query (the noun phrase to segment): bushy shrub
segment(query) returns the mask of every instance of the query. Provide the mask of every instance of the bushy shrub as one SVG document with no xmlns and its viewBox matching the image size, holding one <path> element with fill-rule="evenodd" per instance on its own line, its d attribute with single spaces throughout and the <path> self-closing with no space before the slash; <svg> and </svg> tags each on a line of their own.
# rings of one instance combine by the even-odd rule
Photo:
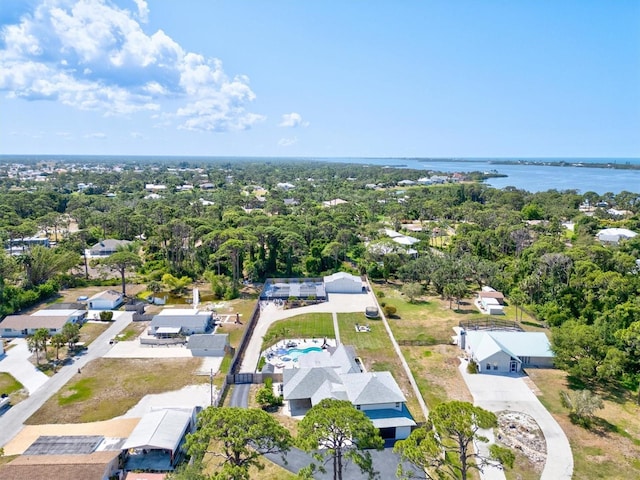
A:
<svg viewBox="0 0 640 480">
<path fill-rule="evenodd" d="M 471 360 L 468 362 L 467 369 L 467 373 L 472 374 L 477 374 L 479 370 L 478 368 L 478 364 L 473 360 Z"/>
<path fill-rule="evenodd" d="M 377 291 L 376 295 L 378 298 L 382 298 L 386 296 L 385 295 L 384 291 Z"/>
<path fill-rule="evenodd" d="M 111 311 L 101 311 L 99 315 L 100 315 L 100 320 L 103 321 L 112 321 L 113 319 L 113 312 Z"/>
<path fill-rule="evenodd" d="M 395 306 L 389 305 L 385 305 L 383 308 L 384 312 L 387 317 L 392 317 L 397 312 L 397 308 Z"/>
</svg>

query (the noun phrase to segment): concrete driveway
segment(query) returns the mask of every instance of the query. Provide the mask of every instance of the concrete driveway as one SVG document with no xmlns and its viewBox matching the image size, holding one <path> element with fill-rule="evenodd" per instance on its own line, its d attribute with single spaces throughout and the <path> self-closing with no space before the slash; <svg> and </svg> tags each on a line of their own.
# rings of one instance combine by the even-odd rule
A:
<svg viewBox="0 0 640 480">
<path fill-rule="evenodd" d="M 262 306 L 261 315 L 245 352 L 241 370 L 245 372 L 252 372 L 256 369 L 261 351 L 263 337 L 271 324 L 279 320 L 309 313 L 363 312 L 363 318 L 366 306 L 377 306 L 376 299 L 370 291 L 361 293 L 347 294 L 329 293 L 327 301 L 313 305 L 285 310 L 271 302 L 264 302 Z"/>
<path fill-rule="evenodd" d="M 75 358 L 72 364 L 64 366 L 53 377 L 48 377 L 45 383 L 26 399 L 9 409 L 0 419 L 0 446 L 4 445 L 10 440 L 21 430 L 26 419 L 34 413 L 53 395 L 76 374 L 78 370 L 94 359 L 102 357 L 110 348 L 109 340 L 122 331 L 132 320 L 132 312 L 121 312 L 117 319 L 110 325 L 108 329 L 104 332 L 90 344 L 85 354 Z"/>
<path fill-rule="evenodd" d="M 509 376 L 486 374 L 468 374 L 466 370 L 466 362 L 462 361 L 460 367 L 460 371 L 474 399 L 475 404 L 490 411 L 495 412 L 506 410 L 526 413 L 533 417 L 542 431 L 546 440 L 547 452 L 546 462 L 540 480 L 571 480 L 573 472 L 573 459 L 569 441 L 560 426 L 542 404 L 524 381 L 525 375 Z"/>
<path fill-rule="evenodd" d="M 6 355 L 0 358 L 0 372 L 4 372 L 9 373 L 25 387 L 30 394 L 33 393 L 48 381 L 49 377 L 35 367 L 29 360 L 32 354 L 29 350 L 26 339 L 22 338 L 16 338 L 11 341 L 12 347 L 6 351 Z"/>
</svg>

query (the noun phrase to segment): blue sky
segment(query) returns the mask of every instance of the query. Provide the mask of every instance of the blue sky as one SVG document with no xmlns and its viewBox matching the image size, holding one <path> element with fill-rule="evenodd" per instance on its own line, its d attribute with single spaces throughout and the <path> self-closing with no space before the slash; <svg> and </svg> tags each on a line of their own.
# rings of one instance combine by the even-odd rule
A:
<svg viewBox="0 0 640 480">
<path fill-rule="evenodd" d="M 640 1 L 541 0 L 523 1 L 269 0 L 0 0 L 0 154 L 59 154 L 368 157 L 618 156 L 640 158 Z"/>
</svg>

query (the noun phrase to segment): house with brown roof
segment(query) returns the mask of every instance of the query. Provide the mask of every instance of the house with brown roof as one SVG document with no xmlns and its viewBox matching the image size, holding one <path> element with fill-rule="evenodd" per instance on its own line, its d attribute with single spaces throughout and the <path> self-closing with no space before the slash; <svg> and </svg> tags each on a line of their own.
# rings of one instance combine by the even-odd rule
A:
<svg viewBox="0 0 640 480">
<path fill-rule="evenodd" d="M 0 479 L 7 480 L 44 479 L 50 478 L 55 479 L 77 479 L 108 480 L 119 475 L 120 451 L 99 451 L 88 454 L 54 455 L 22 455 L 4 465 L 0 465 Z"/>
<path fill-rule="evenodd" d="M 46 316 L 16 315 L 10 315 L 0 322 L 0 337 L 8 338 L 23 337 L 34 334 L 38 330 L 44 328 L 48 330 L 51 336 L 61 332 L 64 325 L 72 320 L 67 316 L 56 316 L 52 315 Z"/>
</svg>

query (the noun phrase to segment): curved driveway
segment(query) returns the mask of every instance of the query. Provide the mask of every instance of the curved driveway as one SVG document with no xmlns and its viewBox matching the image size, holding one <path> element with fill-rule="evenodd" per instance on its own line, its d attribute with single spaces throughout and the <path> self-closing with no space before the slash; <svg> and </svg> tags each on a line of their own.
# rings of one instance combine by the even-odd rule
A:
<svg viewBox="0 0 640 480">
<path fill-rule="evenodd" d="M 560 426 L 546 409 L 524 381 L 525 376 L 511 376 L 480 374 L 468 374 L 466 370 L 466 362 L 462 361 L 460 367 L 460 371 L 474 399 L 475 404 L 490 411 L 496 412 L 506 410 L 526 413 L 535 419 L 542 431 L 546 440 L 547 454 L 546 462 L 540 480 L 571 480 L 573 472 L 573 458 L 569 441 Z"/>
</svg>

